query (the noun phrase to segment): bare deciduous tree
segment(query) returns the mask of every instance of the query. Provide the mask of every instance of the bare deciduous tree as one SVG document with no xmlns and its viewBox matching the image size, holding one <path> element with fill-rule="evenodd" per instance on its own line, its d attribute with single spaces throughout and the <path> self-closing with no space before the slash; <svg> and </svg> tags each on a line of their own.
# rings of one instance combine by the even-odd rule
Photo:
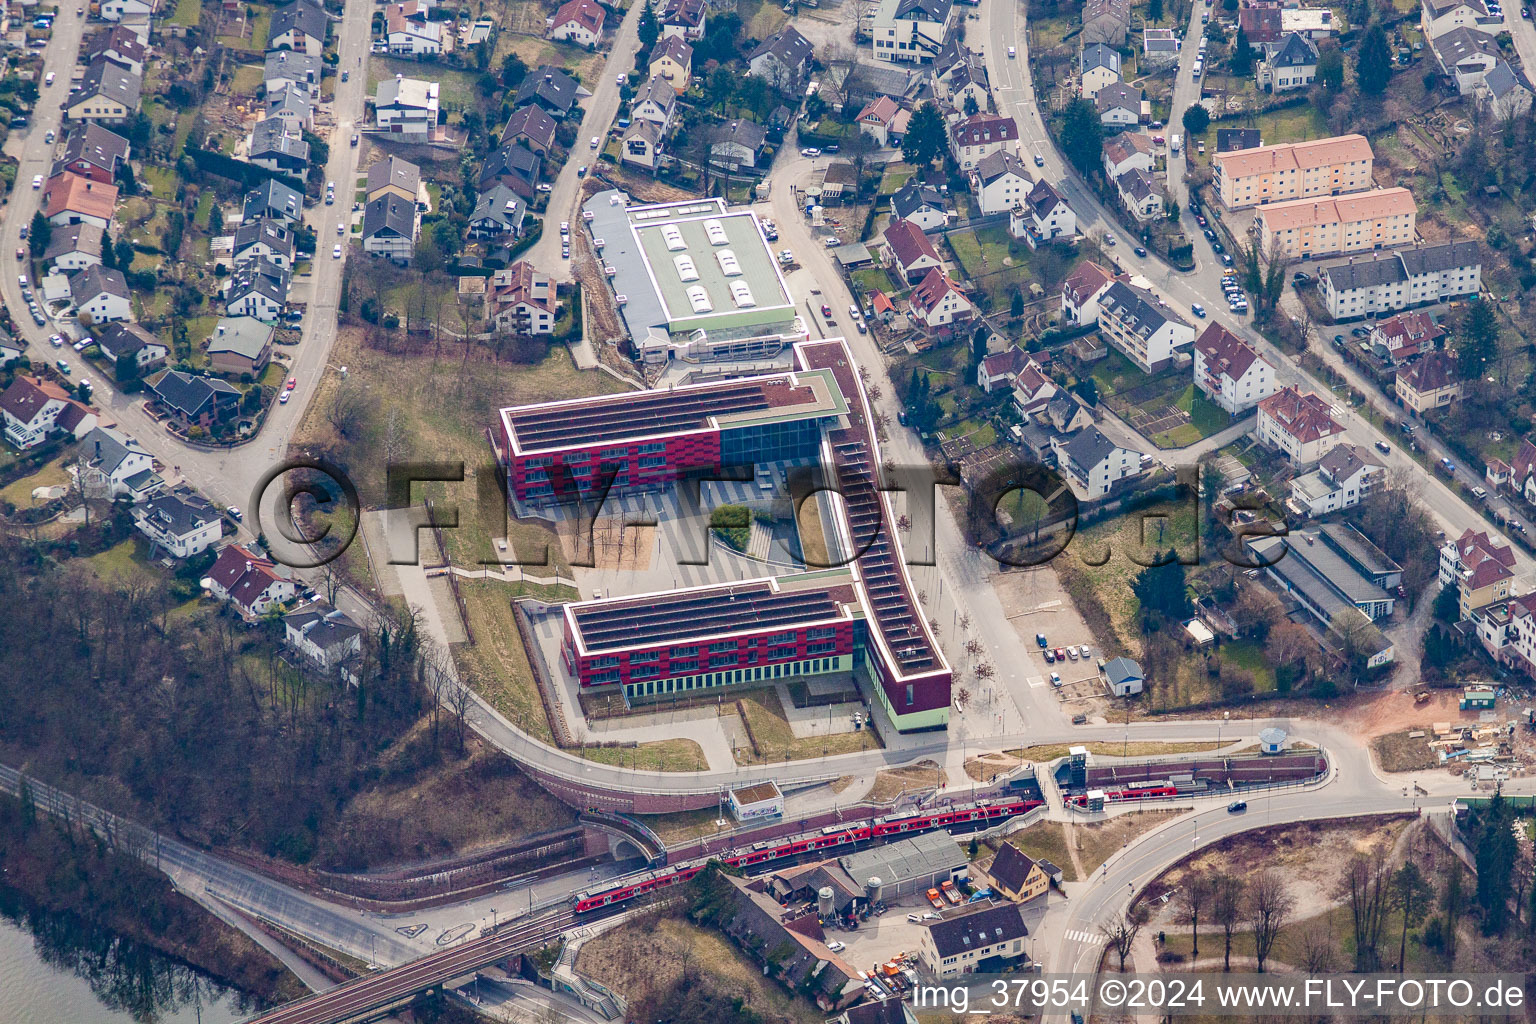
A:
<svg viewBox="0 0 1536 1024">
<path fill-rule="evenodd" d="M 1186 878 L 1176 897 L 1178 906 L 1184 916 L 1189 919 L 1192 931 L 1192 941 L 1191 960 L 1198 959 L 1198 931 L 1202 909 L 1209 904 L 1212 894 L 1211 879 L 1204 874 L 1192 871 Z"/>
<path fill-rule="evenodd" d="M 1254 934 L 1255 950 L 1259 973 L 1265 973 L 1265 965 L 1280 930 L 1294 905 L 1294 901 L 1287 889 L 1284 881 L 1278 872 L 1266 870 L 1259 873 L 1250 883 L 1249 915 Z"/>
<path fill-rule="evenodd" d="M 1123 974 L 1126 968 L 1126 962 L 1138 934 L 1148 918 L 1145 909 L 1139 905 L 1126 915 L 1100 927 L 1111 948 L 1117 954 L 1119 969 Z"/>
<path fill-rule="evenodd" d="M 364 420 L 366 408 L 366 400 L 361 388 L 350 382 L 341 382 L 333 392 L 326 410 L 327 421 L 338 434 L 347 439 L 354 439 Z"/>
<path fill-rule="evenodd" d="M 1378 969 L 1380 961 L 1379 946 L 1390 900 L 1389 881 L 1384 851 L 1378 848 L 1367 854 L 1357 854 L 1350 861 L 1335 893 L 1345 900 L 1350 912 L 1353 932 L 1356 971 L 1366 972 Z"/>
<path fill-rule="evenodd" d="M 1213 920 L 1222 928 L 1224 943 L 1224 971 L 1230 971 L 1230 957 L 1233 936 L 1242 920 L 1246 893 L 1243 881 L 1229 874 L 1219 873 L 1212 878 L 1212 891 L 1211 908 Z"/>
</svg>

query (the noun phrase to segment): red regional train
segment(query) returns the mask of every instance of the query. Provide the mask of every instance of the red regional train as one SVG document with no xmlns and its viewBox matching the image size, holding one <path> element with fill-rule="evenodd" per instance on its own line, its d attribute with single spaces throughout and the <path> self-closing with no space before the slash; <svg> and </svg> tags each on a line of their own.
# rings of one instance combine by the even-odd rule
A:
<svg viewBox="0 0 1536 1024">
<path fill-rule="evenodd" d="M 1155 797 L 1170 797 L 1179 795 L 1178 787 L 1170 784 L 1158 784 L 1150 785 L 1142 784 L 1137 788 L 1129 788 L 1121 790 L 1104 790 L 1105 802 L 1145 799 Z M 1079 795 L 1066 798 L 1068 804 L 1083 807 L 1087 806 L 1088 800 L 1087 795 Z M 1187 795 L 1198 795 L 1191 793 Z"/>
<path fill-rule="evenodd" d="M 979 826 L 1023 814 L 1045 802 L 1037 799 L 1015 799 L 994 803 L 979 804 L 913 815 L 889 816 L 866 822 L 827 827 L 820 831 L 756 843 L 749 848 L 733 850 L 716 859 L 731 866 L 748 867 L 811 852 L 846 846 L 877 838 L 975 824 Z M 582 913 L 619 903 L 690 879 L 704 867 L 707 861 L 669 867 L 628 876 L 610 888 L 578 893 L 575 910 Z"/>
</svg>

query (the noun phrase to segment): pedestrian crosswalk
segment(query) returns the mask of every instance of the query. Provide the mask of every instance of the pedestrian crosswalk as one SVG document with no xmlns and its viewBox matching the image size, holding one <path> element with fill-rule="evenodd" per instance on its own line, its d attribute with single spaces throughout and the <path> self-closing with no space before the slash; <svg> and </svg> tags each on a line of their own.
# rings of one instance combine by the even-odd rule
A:
<svg viewBox="0 0 1536 1024">
<path fill-rule="evenodd" d="M 1067 930 L 1064 935 L 1068 940 L 1091 944 L 1103 941 L 1104 937 L 1100 934 L 1094 932 L 1082 930 Z"/>
</svg>

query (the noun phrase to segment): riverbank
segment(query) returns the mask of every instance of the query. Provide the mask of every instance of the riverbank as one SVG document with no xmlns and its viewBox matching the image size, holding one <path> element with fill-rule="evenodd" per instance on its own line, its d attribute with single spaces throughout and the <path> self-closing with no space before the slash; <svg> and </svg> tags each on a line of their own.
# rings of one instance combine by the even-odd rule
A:
<svg viewBox="0 0 1536 1024">
<path fill-rule="evenodd" d="M 174 890 L 168 878 L 134 858 L 110 851 L 97 837 L 42 818 L 19 801 L 0 797 L 0 864 L 6 865 L 0 896 L 8 916 L 22 917 L 41 912 L 64 924 L 61 930 L 95 937 L 106 933 L 147 948 L 194 968 L 266 1006 L 307 994 L 303 985 L 266 951 Z"/>
</svg>

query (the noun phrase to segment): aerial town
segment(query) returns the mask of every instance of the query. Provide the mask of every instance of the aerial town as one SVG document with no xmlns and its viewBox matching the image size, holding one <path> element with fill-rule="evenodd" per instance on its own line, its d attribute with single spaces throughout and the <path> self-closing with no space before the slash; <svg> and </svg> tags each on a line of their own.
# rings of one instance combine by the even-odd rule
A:
<svg viewBox="0 0 1536 1024">
<path fill-rule="evenodd" d="M 0 9 L 0 426 L 0 1021 L 127 1021 L 906 1024 L 955 1019 L 987 984 L 1058 978 L 1200 980 L 1376 976 L 1522 978 L 1536 958 L 1536 315 L 1536 21 L 1490 0 L 493 0 L 456 8 L 436 0 L 17 0 Z M 1089 999 L 988 1008 L 998 1021 L 1126 1021 L 1129 1010 Z"/>
</svg>

